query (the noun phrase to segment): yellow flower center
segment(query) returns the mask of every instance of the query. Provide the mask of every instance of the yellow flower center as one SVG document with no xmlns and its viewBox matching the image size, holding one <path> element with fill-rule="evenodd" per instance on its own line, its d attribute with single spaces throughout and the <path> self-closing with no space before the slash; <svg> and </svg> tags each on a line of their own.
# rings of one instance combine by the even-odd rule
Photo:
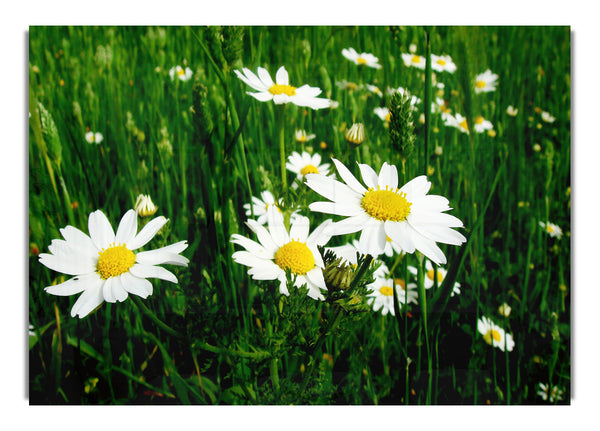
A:
<svg viewBox="0 0 600 431">
<path fill-rule="evenodd" d="M 434 281 L 435 271 L 436 270 L 432 269 L 428 271 L 426 275 L 430 280 Z M 444 276 L 441 271 L 438 270 L 437 273 L 437 281 L 440 282 L 444 279 Z"/>
<path fill-rule="evenodd" d="M 411 60 L 413 64 L 414 63 L 420 63 L 421 59 L 421 57 L 417 55 L 414 55 Z"/>
<path fill-rule="evenodd" d="M 487 344 L 492 345 L 493 341 L 500 342 L 501 340 L 501 336 L 499 332 L 495 330 L 491 329 L 486 333 L 483 337 Z"/>
<path fill-rule="evenodd" d="M 478 124 L 482 124 L 484 120 L 485 119 L 481 116 L 477 116 L 475 119 L 475 123 Z"/>
<path fill-rule="evenodd" d="M 136 260 L 136 255 L 130 250 L 126 248 L 123 244 L 117 246 L 114 242 L 105 250 L 100 251 L 97 266 L 97 271 L 102 279 L 106 279 L 117 276 L 128 271 L 134 264 Z"/>
<path fill-rule="evenodd" d="M 377 190 L 369 188 L 362 199 L 361 204 L 363 208 L 370 216 L 382 221 L 404 221 L 409 214 L 412 203 L 406 200 L 406 194 L 402 192 L 398 193 L 398 189 L 389 190 L 387 185 L 385 190 L 380 190 L 378 185 Z"/>
<path fill-rule="evenodd" d="M 384 121 L 389 122 L 391 121 L 391 112 L 389 113 L 385 116 Z"/>
<path fill-rule="evenodd" d="M 185 70 L 183 68 L 179 68 L 179 70 L 178 68 L 176 72 L 177 74 L 177 75 L 181 76 L 185 75 Z"/>
<path fill-rule="evenodd" d="M 274 85 L 270 87 L 268 91 L 272 94 L 275 95 L 285 94 L 289 96 L 293 96 L 296 95 L 296 87 L 295 87 L 288 85 L 274 84 Z"/>
<path fill-rule="evenodd" d="M 392 296 L 393 294 L 393 288 L 389 286 L 384 286 L 379 289 L 379 290 L 382 295 L 387 296 Z"/>
<path fill-rule="evenodd" d="M 358 65 L 366 65 L 367 63 L 367 62 L 364 58 L 360 57 L 358 57 L 357 60 L 356 59 Z"/>
<path fill-rule="evenodd" d="M 437 60 L 437 64 L 441 65 L 442 66 L 446 65 L 447 64 L 445 60 L 444 62 L 444 60 L 440 58 L 440 59 Z"/>
<path fill-rule="evenodd" d="M 485 81 L 479 80 L 477 81 L 476 81 L 475 85 L 476 87 L 482 89 L 480 88 L 485 88 L 487 84 L 486 83 Z"/>
<path fill-rule="evenodd" d="M 468 130 L 468 126 L 467 121 L 465 118 L 460 124 L 459 122 L 459 127 L 464 128 L 462 129 Z"/>
<path fill-rule="evenodd" d="M 319 173 L 317 167 L 314 166 L 309 164 L 302 168 L 300 172 L 303 176 L 309 174 L 313 173 L 317 174 Z"/>
<path fill-rule="evenodd" d="M 281 269 L 286 270 L 289 268 L 293 274 L 304 275 L 315 267 L 315 260 L 312 253 L 305 243 L 302 243 L 296 240 L 292 240 L 292 241 L 282 246 L 275 254 L 274 261 Z"/>
<path fill-rule="evenodd" d="M 394 280 L 396 285 L 401 286 L 399 287 L 403 290 L 406 290 L 406 284 L 404 280 L 399 278 L 397 278 Z"/>
<path fill-rule="evenodd" d="M 546 229 L 548 233 L 553 233 L 554 231 L 554 230 L 553 226 L 549 225 L 548 226 L 547 224 Z"/>
</svg>

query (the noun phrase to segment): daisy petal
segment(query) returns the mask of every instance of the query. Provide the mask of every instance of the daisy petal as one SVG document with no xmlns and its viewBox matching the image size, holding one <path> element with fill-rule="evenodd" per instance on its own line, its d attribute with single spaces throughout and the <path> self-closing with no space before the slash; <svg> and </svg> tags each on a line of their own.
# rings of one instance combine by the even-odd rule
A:
<svg viewBox="0 0 600 431">
<path fill-rule="evenodd" d="M 71 317 L 78 315 L 80 319 L 86 316 L 103 302 L 103 280 L 99 278 L 93 282 L 91 286 L 87 287 L 85 291 L 78 298 L 71 310 Z"/>
<path fill-rule="evenodd" d="M 87 274 L 75 277 L 62 283 L 55 285 L 49 286 L 44 289 L 47 293 L 59 296 L 68 296 L 76 294 L 81 292 L 87 289 L 91 284 L 93 285 L 100 278 L 98 274 L 94 272 L 94 273 Z"/>
<path fill-rule="evenodd" d="M 367 191 L 358 181 L 354 176 L 348 169 L 348 168 L 336 159 L 332 159 L 343 181 L 353 190 L 358 194 L 362 195 Z"/>
<path fill-rule="evenodd" d="M 140 278 L 133 276 L 131 273 L 127 272 L 121 275 L 121 279 L 124 289 L 131 294 L 134 294 L 141 297 L 145 299 L 150 295 L 151 295 L 153 290 L 152 283 L 144 278 Z"/>
<path fill-rule="evenodd" d="M 88 228 L 90 235 L 92 241 L 98 250 L 108 248 L 109 245 L 115 242 L 115 235 L 112 226 L 103 212 L 98 210 L 90 214 L 88 221 Z"/>
<path fill-rule="evenodd" d="M 133 239 L 136 234 L 137 230 L 137 214 L 135 210 L 131 209 L 125 213 L 120 222 L 115 237 L 115 242 L 118 244 L 126 244 Z"/>
<path fill-rule="evenodd" d="M 130 269 L 131 275 L 141 278 L 156 278 L 164 280 L 169 281 L 176 284 L 178 283 L 176 276 L 172 273 L 164 268 L 157 266 L 147 265 L 135 263 Z"/>
<path fill-rule="evenodd" d="M 160 216 L 155 218 L 146 224 L 138 234 L 130 241 L 125 246 L 130 250 L 135 250 L 143 246 L 151 240 L 156 234 L 168 221 L 168 219 L 162 216 Z"/>
</svg>

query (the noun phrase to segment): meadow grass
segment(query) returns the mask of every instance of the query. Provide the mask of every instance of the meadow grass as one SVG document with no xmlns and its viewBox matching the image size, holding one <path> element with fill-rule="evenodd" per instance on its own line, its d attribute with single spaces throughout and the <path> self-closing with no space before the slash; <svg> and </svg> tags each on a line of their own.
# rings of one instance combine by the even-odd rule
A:
<svg viewBox="0 0 600 431">
<path fill-rule="evenodd" d="M 29 352 L 30 403 L 35 404 L 526 404 L 549 403 L 537 394 L 540 382 L 563 390 L 561 403 L 569 403 L 571 370 L 570 279 L 570 31 L 563 27 L 139 27 L 31 27 L 29 37 L 29 241 L 29 320 L 34 329 Z M 290 296 L 279 296 L 277 282 L 253 280 L 231 257 L 236 248 L 229 240 L 235 232 L 252 238 L 243 206 L 265 189 L 284 199 L 283 209 L 300 208 L 314 226 L 328 218 L 306 208 L 318 196 L 303 185 L 293 190 L 294 175 L 282 176 L 282 157 L 294 151 L 307 151 L 339 159 L 358 177 L 357 160 L 378 170 L 385 161 L 399 167 L 401 183 L 427 173 L 433 193 L 447 197 L 469 240 L 460 247 L 444 246 L 449 274 L 438 289 L 420 290 L 419 303 L 401 307 L 394 317 L 363 308 L 354 311 L 348 302 L 314 301 L 302 289 L 290 288 Z M 154 248 L 187 239 L 189 267 L 172 269 L 179 281 L 177 285 L 153 279 L 154 295 L 102 306 L 82 319 L 69 316 L 75 297 L 50 296 L 42 288 L 68 279 L 38 263 L 38 257 L 68 224 L 87 232 L 88 214 L 100 208 L 115 225 L 140 193 L 149 194 L 169 222 L 151 243 Z M 235 76 L 233 69 L 265 67 L 272 75 L 284 64 L 293 84 L 317 86 L 340 106 L 321 110 L 259 102 L 245 93 L 251 89 Z M 415 147 L 405 162 L 390 142 L 389 128 L 373 112 L 374 107 L 390 105 L 386 87 L 407 89 L 421 100 L 414 114 Z M 403 65 L 402 57 L 413 43 L 417 54 L 449 54 L 457 66 L 456 73 L 432 73 Z M 477 320 L 488 315 L 515 338 L 513 351 L 490 347 L 477 330 Z M 420 116 L 437 96 L 468 119 L 470 134 L 445 125 L 439 112 Z M 382 258 L 398 277 L 409 279 L 408 266 L 418 266 L 422 278 L 425 261 L 416 256 Z M 377 55 L 382 69 L 358 67 L 340 54 L 348 46 Z M 487 68 L 500 76 L 497 91 L 475 94 L 472 79 Z M 366 141 L 354 149 L 345 142 L 344 131 L 358 121 L 365 125 Z M 169 70 L 177 64 L 193 70 L 189 81 L 171 80 Z M 472 128 L 477 115 L 491 121 L 494 133 L 476 133 Z M 550 237 L 538 222 L 555 222 L 564 232 L 561 239 Z M 305 144 L 293 140 L 297 128 L 317 135 Z M 89 130 L 104 135 L 101 144 L 89 144 L 84 137 Z M 348 235 L 331 239 L 330 246 L 348 243 Z M 504 302 L 513 309 L 507 317 L 497 311 Z M 461 293 L 450 297 L 453 282 L 459 282 Z M 365 83 L 379 87 L 382 97 L 365 88 Z M 519 111 L 514 118 L 505 111 L 510 104 Z M 550 123 L 543 120 L 542 111 L 556 118 Z M 345 89 L 341 81 L 357 84 Z"/>
</svg>

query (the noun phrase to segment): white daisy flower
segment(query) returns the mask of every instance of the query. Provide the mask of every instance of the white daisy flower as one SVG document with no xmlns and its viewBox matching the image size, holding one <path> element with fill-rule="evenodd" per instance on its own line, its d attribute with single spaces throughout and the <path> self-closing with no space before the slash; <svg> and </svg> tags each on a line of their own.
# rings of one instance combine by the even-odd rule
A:
<svg viewBox="0 0 600 431">
<path fill-rule="evenodd" d="M 390 123 L 390 110 L 386 107 L 376 107 L 375 109 L 374 107 L 374 112 L 380 119 L 386 123 Z"/>
<path fill-rule="evenodd" d="M 386 315 L 389 313 L 393 316 L 395 316 L 393 290 L 394 280 L 390 278 L 376 278 L 375 281 L 367 286 L 370 290 L 367 296 L 367 303 L 372 306 L 375 313 L 381 309 L 382 315 Z"/>
<path fill-rule="evenodd" d="M 342 50 L 342 55 L 347 59 L 351 61 L 360 66 L 368 66 L 374 68 L 380 69 L 382 67 L 378 62 L 378 58 L 372 54 L 368 53 L 364 53 L 359 54 L 353 47 Z"/>
<path fill-rule="evenodd" d="M 366 89 L 380 97 L 383 97 L 383 92 L 377 86 L 369 84 L 366 84 Z"/>
<path fill-rule="evenodd" d="M 498 83 L 498 75 L 493 73 L 488 69 L 483 73 L 476 76 L 475 81 L 475 92 L 478 93 L 495 91 Z"/>
<path fill-rule="evenodd" d="M 446 55 L 439 56 L 431 53 L 431 66 L 434 71 L 439 72 L 443 72 L 445 71 L 450 73 L 454 73 L 457 68 L 455 64 L 452 60 L 450 56 Z"/>
<path fill-rule="evenodd" d="M 426 66 L 426 61 L 425 57 L 411 53 L 404 53 L 400 55 L 406 67 L 414 67 L 419 69 L 424 70 Z"/>
<path fill-rule="evenodd" d="M 549 113 L 545 111 L 542 111 L 541 114 L 541 119 L 546 122 L 548 123 L 552 123 L 557 119 Z"/>
<path fill-rule="evenodd" d="M 281 205 L 282 199 L 280 198 L 276 203 L 274 196 L 270 191 L 262 191 L 260 199 L 256 197 L 252 196 L 252 202 L 254 217 L 258 217 L 257 222 L 263 226 L 267 221 L 267 213 L 270 206 L 275 206 L 280 212 L 279 206 Z M 247 203 L 242 206 L 246 211 L 246 216 L 252 216 L 251 203 Z"/>
<path fill-rule="evenodd" d="M 518 109 L 517 109 L 511 105 L 507 107 L 506 111 L 507 115 L 514 117 L 518 115 Z"/>
<path fill-rule="evenodd" d="M 540 382 L 539 385 L 539 389 L 536 393 L 545 401 L 549 401 L 552 403 L 559 400 L 563 400 L 563 392 L 558 386 L 554 386 L 550 388 L 549 384 L 544 384 Z"/>
<path fill-rule="evenodd" d="M 299 287 L 305 286 L 309 289 L 308 296 L 314 299 L 325 300 L 321 290 L 327 290 L 323 275 L 324 263 L 317 247 L 325 245 L 331 237 L 328 231 L 332 220 L 326 220 L 309 235 L 309 218 L 302 216 L 297 216 L 292 220 L 289 232 L 285 229 L 283 217 L 272 205 L 268 210 L 267 217 L 268 228 L 261 226 L 258 222 L 251 220 L 246 222 L 250 229 L 257 235 L 259 243 L 238 234 L 232 235 L 231 242 L 241 245 L 246 250 L 233 253 L 232 257 L 236 263 L 251 267 L 247 272 L 256 280 L 276 280 L 280 281 L 279 292 L 284 295 L 289 295 L 286 277 L 286 270 L 290 271 L 295 278 L 294 286 Z"/>
<path fill-rule="evenodd" d="M 458 245 L 466 241 L 465 236 L 451 229 L 464 226 L 459 219 L 443 212 L 450 210 L 447 199 L 441 196 L 427 195 L 432 184 L 423 176 L 419 176 L 398 189 L 398 174 L 395 166 L 384 163 L 378 176 L 371 167 L 365 164 L 358 164 L 366 189 L 343 164 L 336 159 L 332 159 L 344 183 L 325 176 L 310 174 L 306 175 L 306 185 L 332 202 L 315 202 L 309 205 L 309 210 L 348 217 L 332 225 L 332 235 L 342 235 L 361 231 L 359 242 L 359 248 L 363 254 L 369 254 L 375 257 L 383 253 L 386 245 L 386 237 L 390 237 L 405 253 L 414 253 L 416 249 L 437 264 L 446 263 L 446 257 L 435 242 Z"/>
<path fill-rule="evenodd" d="M 42 264 L 55 271 L 76 276 L 61 284 L 45 287 L 46 292 L 60 296 L 68 296 L 83 292 L 76 301 L 71 311 L 71 316 L 84 317 L 105 301 L 113 303 L 117 301 L 123 302 L 131 293 L 145 298 L 153 293 L 153 286 L 146 278 L 157 278 L 177 283 L 177 279 L 173 273 L 157 265 L 166 264 L 187 266 L 189 260 L 179 254 L 187 248 L 187 241 L 182 241 L 158 249 L 134 253 L 134 251 L 147 244 L 168 221 L 165 217 L 159 216 L 148 222 L 137 234 L 137 213 L 132 209 L 125 213 L 120 222 L 116 234 L 102 211 L 98 210 L 90 214 L 88 224 L 89 236 L 73 226 L 67 226 L 59 231 L 65 239 L 54 239 L 48 248 L 50 253 L 41 253 L 38 258 Z"/>
<path fill-rule="evenodd" d="M 329 172 L 330 163 L 321 164 L 321 156 L 317 154 L 312 155 L 304 150 L 301 154 L 294 152 L 288 157 L 288 161 L 286 164 L 286 168 L 290 171 L 296 174 L 298 180 L 303 181 L 306 174 L 316 174 L 327 175 Z M 296 188 L 298 187 L 297 183 L 293 183 L 292 187 Z"/>
<path fill-rule="evenodd" d="M 295 138 L 296 142 L 301 143 L 305 143 L 310 141 L 316 137 L 316 135 L 314 134 L 307 134 L 306 130 L 301 130 L 299 129 L 295 131 Z"/>
<path fill-rule="evenodd" d="M 191 78 L 193 74 L 192 70 L 188 67 L 184 68 L 178 65 L 169 70 L 169 75 L 172 81 L 173 80 L 178 79 L 182 81 L 187 81 Z"/>
<path fill-rule="evenodd" d="M 147 217 L 151 216 L 155 214 L 158 208 L 152 201 L 151 197 L 148 195 L 140 194 L 137 198 L 135 203 L 134 208 L 140 217 Z"/>
<path fill-rule="evenodd" d="M 418 289 L 417 284 L 413 283 L 408 283 L 407 287 L 405 280 L 396 277 L 395 281 L 399 303 L 404 304 L 411 303 L 418 304 Z"/>
<path fill-rule="evenodd" d="M 437 282 L 439 287 L 445 278 L 447 270 L 441 267 L 434 268 L 431 262 L 428 259 L 425 264 L 424 285 L 425 289 L 431 289 L 435 284 L 434 276 L 435 278 L 437 273 Z M 460 294 L 460 283 L 455 282 L 453 288 L 451 296 L 453 296 L 456 294 Z M 409 265 L 408 269 L 410 273 L 416 276 L 418 272 L 417 268 Z"/>
<path fill-rule="evenodd" d="M 476 116 L 474 122 L 474 130 L 478 133 L 482 133 L 488 130 L 492 130 L 494 128 L 493 127 L 492 123 L 488 120 L 481 116 Z"/>
<path fill-rule="evenodd" d="M 316 97 L 323 91 L 320 88 L 304 85 L 300 87 L 294 87 L 289 84 L 289 76 L 284 66 L 281 66 L 276 73 L 276 82 L 273 81 L 268 71 L 262 67 L 258 67 L 258 76 L 245 67 L 241 72 L 238 70 L 234 70 L 239 79 L 258 92 L 250 92 L 246 93 L 263 102 L 272 100 L 275 104 L 280 104 L 293 103 L 298 106 L 309 107 L 313 109 L 318 109 L 327 108 L 331 105 L 329 99 L 321 98 Z"/>
<path fill-rule="evenodd" d="M 506 333 L 502 328 L 495 324 L 487 317 L 481 317 L 477 323 L 477 328 L 479 333 L 482 334 L 484 339 L 487 344 L 492 345 L 499 348 L 503 351 L 507 350 L 512 351 L 515 344 L 511 334 Z"/>
<path fill-rule="evenodd" d="M 85 139 L 88 143 L 93 144 L 98 144 L 102 142 L 103 140 L 103 136 L 101 133 L 97 132 L 90 132 L 92 131 L 85 133 Z"/>
<path fill-rule="evenodd" d="M 562 237 L 563 233 L 561 228 L 557 225 L 548 221 L 548 222 L 545 223 L 541 221 L 539 221 L 539 225 L 544 229 L 549 236 L 559 239 Z"/>
<path fill-rule="evenodd" d="M 402 248 L 388 236 L 386 234 L 386 243 L 384 249 L 384 254 L 389 257 L 391 257 L 395 254 L 402 254 L 403 252 Z"/>
<path fill-rule="evenodd" d="M 448 114 L 442 117 L 446 126 L 454 127 L 463 133 L 469 134 L 467 119 L 459 113 L 457 113 L 453 116 Z"/>
</svg>

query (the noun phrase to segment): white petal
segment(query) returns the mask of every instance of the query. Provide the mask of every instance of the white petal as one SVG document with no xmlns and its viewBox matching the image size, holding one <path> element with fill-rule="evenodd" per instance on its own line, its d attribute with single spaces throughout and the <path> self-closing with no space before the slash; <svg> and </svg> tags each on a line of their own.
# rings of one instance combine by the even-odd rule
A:
<svg viewBox="0 0 600 431">
<path fill-rule="evenodd" d="M 146 224 L 138 234 L 130 241 L 125 246 L 130 250 L 134 250 L 143 246 L 151 240 L 156 234 L 168 221 L 168 219 L 162 216 L 160 216 L 155 218 Z"/>
<path fill-rule="evenodd" d="M 98 250 L 94 245 L 90 237 L 84 233 L 80 230 L 72 226 L 67 226 L 60 230 L 61 233 L 71 248 L 78 250 L 83 253 L 90 254 L 88 255 L 98 257 Z"/>
<path fill-rule="evenodd" d="M 352 198 L 359 201 L 363 195 L 358 193 L 346 185 L 330 177 L 318 174 L 307 174 L 305 184 L 319 194 L 328 199 L 335 202 L 339 201 L 344 202 Z"/>
<path fill-rule="evenodd" d="M 248 274 L 252 276 L 253 279 L 258 280 L 274 280 L 279 278 L 284 271 L 278 266 L 271 261 L 264 261 L 259 265 L 255 266 L 248 270 Z"/>
<path fill-rule="evenodd" d="M 174 265 L 185 266 L 189 263 L 189 259 L 176 253 L 171 252 L 174 250 L 171 246 L 167 246 L 158 249 L 136 253 L 136 262 L 149 265 L 172 264 Z"/>
<path fill-rule="evenodd" d="M 383 253 L 386 242 L 386 235 L 384 229 L 384 223 L 373 219 L 370 219 L 362 228 L 362 232 L 359 241 L 359 251 L 364 254 L 369 254 L 373 256 L 377 256 Z"/>
<path fill-rule="evenodd" d="M 268 89 L 275 84 L 274 83 L 269 73 L 265 68 L 260 67 L 259 66 L 257 70 L 258 76 L 259 78 L 266 88 L 267 89 Z"/>
<path fill-rule="evenodd" d="M 64 254 L 56 255 L 41 253 L 39 256 L 39 262 L 53 270 L 64 274 L 73 275 L 79 275 L 93 273 L 96 269 L 95 262 L 90 257 L 82 255 L 78 256 L 74 255 L 69 256 Z"/>
<path fill-rule="evenodd" d="M 98 278 L 80 295 L 71 310 L 71 316 L 74 317 L 78 314 L 81 319 L 86 316 L 103 302 L 103 285 L 104 281 L 100 278 Z"/>
<path fill-rule="evenodd" d="M 331 229 L 333 224 L 332 220 L 328 219 L 319 225 L 308 237 L 306 241 L 307 245 L 311 245 L 324 246 L 330 239 L 332 235 Z"/>
<path fill-rule="evenodd" d="M 266 228 L 260 224 L 260 218 L 259 221 L 248 220 L 247 224 L 255 233 L 260 243 L 268 253 L 265 257 L 271 257 L 280 247 L 273 240 L 272 236 Z M 264 224 L 267 220 L 267 214 L 266 213 L 264 219 Z"/>
<path fill-rule="evenodd" d="M 275 244 L 280 247 L 290 242 L 290 239 L 287 231 L 284 225 L 283 216 L 275 206 L 269 206 L 268 213 L 267 222 L 271 236 Z"/>
<path fill-rule="evenodd" d="M 135 210 L 131 209 L 125 213 L 119 224 L 115 238 L 115 242 L 118 244 L 126 244 L 132 240 L 136 234 L 137 230 L 137 214 Z"/>
<path fill-rule="evenodd" d="M 152 294 L 153 288 L 151 282 L 143 278 L 134 277 L 131 273 L 127 272 L 121 275 L 121 279 L 124 289 L 131 294 L 137 295 L 145 299 Z"/>
<path fill-rule="evenodd" d="M 135 263 L 130 269 L 131 275 L 141 278 L 156 278 L 172 282 L 177 284 L 177 279 L 175 275 L 166 269 L 159 266 L 155 266 L 139 264 Z"/>
<path fill-rule="evenodd" d="M 423 196 L 427 194 L 431 187 L 431 183 L 427 180 L 426 176 L 422 175 L 415 178 L 410 181 L 403 186 L 400 191 L 407 194 L 407 199 L 411 202 L 415 201 L 418 198 Z"/>
<path fill-rule="evenodd" d="M 96 272 L 75 277 L 60 284 L 49 286 L 44 289 L 47 293 L 59 296 L 70 296 L 81 292 L 94 285 L 100 277 Z"/>
<path fill-rule="evenodd" d="M 309 232 L 309 225 L 310 223 L 308 218 L 303 216 L 297 216 L 291 226 L 289 236 L 291 240 L 296 240 L 300 242 L 306 242 Z"/>
<path fill-rule="evenodd" d="M 336 159 L 332 159 L 336 167 L 339 174 L 344 182 L 354 191 L 358 194 L 363 195 L 367 191 L 354 176 L 345 165 L 340 162 Z"/>
<path fill-rule="evenodd" d="M 349 217 L 343 220 L 333 223 L 330 229 L 332 235 L 341 235 L 353 233 L 360 231 L 367 222 L 371 219 L 366 213 L 363 213 L 358 215 Z"/>
<path fill-rule="evenodd" d="M 362 178 L 364 182 L 368 188 L 377 188 L 378 182 L 378 176 L 376 172 L 375 172 L 373 168 L 366 164 L 359 164 L 360 169 Z"/>
<path fill-rule="evenodd" d="M 245 93 L 252 96 L 261 102 L 265 102 L 273 99 L 273 95 L 267 91 L 263 92 L 257 92 L 255 93 L 251 92 L 247 92 Z"/>
<path fill-rule="evenodd" d="M 395 222 L 385 221 L 384 228 L 386 235 L 390 237 L 394 242 L 398 244 L 405 253 L 414 253 L 415 249 L 415 246 L 412 240 L 412 236 L 407 223 L 405 222 Z"/>
<path fill-rule="evenodd" d="M 277 70 L 276 75 L 276 83 L 280 85 L 289 85 L 289 76 L 284 66 L 282 66 Z"/>
<path fill-rule="evenodd" d="M 102 290 L 103 294 L 103 297 L 106 302 L 115 303 L 116 299 L 113 293 L 113 291 L 112 286 L 115 280 L 115 277 L 109 277 L 109 278 L 105 280 Z"/>
<path fill-rule="evenodd" d="M 98 210 L 90 214 L 88 221 L 88 228 L 90 235 L 92 241 L 98 250 L 108 248 L 109 245 L 115 242 L 115 235 L 112 226 L 102 211 Z"/>
<path fill-rule="evenodd" d="M 382 167 L 381 167 L 378 179 L 378 184 L 383 190 L 387 186 L 393 189 L 397 188 L 398 184 L 398 175 L 396 166 L 387 164 L 385 161 Z"/>
<path fill-rule="evenodd" d="M 127 291 L 124 288 L 122 281 L 122 275 L 115 277 L 111 277 L 114 279 L 112 285 L 112 291 L 113 295 L 118 302 L 122 302 L 127 299 L 128 295 Z"/>
</svg>

